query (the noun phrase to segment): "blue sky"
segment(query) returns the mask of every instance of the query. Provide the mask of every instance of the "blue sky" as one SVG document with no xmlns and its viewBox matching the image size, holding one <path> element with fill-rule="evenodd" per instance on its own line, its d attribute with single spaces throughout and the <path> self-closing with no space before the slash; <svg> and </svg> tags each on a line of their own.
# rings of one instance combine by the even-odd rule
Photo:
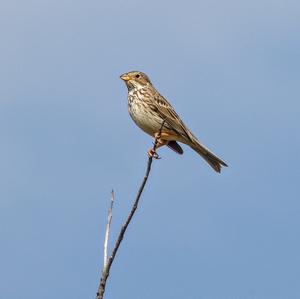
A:
<svg viewBox="0 0 300 299">
<path fill-rule="evenodd" d="M 159 91 L 168 98 L 184 121 L 198 138 L 230 165 L 220 175 L 216 174 L 193 151 L 186 147 L 184 156 L 178 156 L 166 148 L 160 150 L 161 160 L 155 162 L 138 211 L 133 220 L 113 266 L 107 287 L 106 299 L 149 298 L 233 299 L 300 298 L 300 204 L 299 200 L 300 160 L 299 116 L 300 52 L 300 1 L 219 1 L 110 1 L 43 1 L 31 0 L 24 2 L 11 0 L 2 2 L 0 13 L 0 134 L 1 138 L 0 157 L 0 238 L 1 246 L 0 265 L 0 298 L 94 298 L 101 270 L 103 238 L 111 188 L 117 192 L 111 238 L 115 238 L 129 210 L 145 170 L 147 150 L 153 141 L 134 126 L 127 112 L 126 88 L 119 75 L 130 70 L 141 70 L 148 74 Z"/>
</svg>

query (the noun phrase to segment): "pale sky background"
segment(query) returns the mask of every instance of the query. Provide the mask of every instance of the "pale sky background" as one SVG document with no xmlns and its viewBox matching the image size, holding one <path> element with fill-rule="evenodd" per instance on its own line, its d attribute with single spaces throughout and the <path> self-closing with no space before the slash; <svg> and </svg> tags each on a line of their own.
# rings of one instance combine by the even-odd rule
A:
<svg viewBox="0 0 300 299">
<path fill-rule="evenodd" d="M 136 1 L 7 0 L 0 3 L 0 185 L 0 299 L 95 298 L 102 262 L 103 237 L 111 188 L 116 192 L 112 238 L 116 236 L 129 210 L 144 173 L 147 159 L 146 152 L 153 141 L 135 127 L 127 112 L 127 90 L 119 75 L 130 70 L 140 70 L 147 73 L 156 87 L 172 103 L 183 120 L 204 143 L 230 165 L 218 176 L 187 146 L 182 157 L 167 149 L 160 150 L 161 160 L 155 162 L 138 211 L 130 227 L 113 266 L 107 287 L 106 299 L 167 299 L 287 299 L 300 298 L 300 120 L 300 2 L 295 0 L 211 1 Z"/>
</svg>

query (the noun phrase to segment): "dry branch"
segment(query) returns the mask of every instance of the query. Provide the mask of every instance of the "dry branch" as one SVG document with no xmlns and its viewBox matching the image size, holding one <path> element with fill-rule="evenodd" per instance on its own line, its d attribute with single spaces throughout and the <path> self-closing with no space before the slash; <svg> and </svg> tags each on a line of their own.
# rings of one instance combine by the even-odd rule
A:
<svg viewBox="0 0 300 299">
<path fill-rule="evenodd" d="M 126 220 L 121 229 L 111 255 L 108 260 L 105 258 L 104 264 L 100 281 L 96 297 L 96 299 L 103 299 L 104 294 L 107 280 L 109 276 L 111 267 L 120 245 L 123 239 L 128 226 L 138 206 L 139 201 L 142 193 L 147 182 L 151 169 L 153 158 L 152 156 L 149 156 L 145 175 L 138 191 L 131 210 Z M 152 149 L 155 154 L 158 142 L 158 137 L 156 137 Z M 163 119 L 160 130 L 159 134 L 160 136 L 165 122 Z M 105 230 L 108 235 L 107 240 L 108 243 L 109 233 L 109 228 Z M 110 223 L 106 226 L 110 228 Z M 108 219 L 108 222 L 111 222 L 111 220 Z M 112 204 L 110 209 L 112 211 Z M 105 250 L 107 250 L 107 245 Z M 108 229 L 108 234 L 107 232 Z M 105 240 L 106 242 L 106 237 Z"/>
<path fill-rule="evenodd" d="M 112 220 L 112 212 L 115 196 L 113 189 L 111 192 L 111 196 L 110 207 L 108 212 L 108 216 L 106 228 L 104 244 L 104 254 L 103 269 L 105 269 L 108 261 L 108 244 L 110 233 L 110 228 Z"/>
</svg>

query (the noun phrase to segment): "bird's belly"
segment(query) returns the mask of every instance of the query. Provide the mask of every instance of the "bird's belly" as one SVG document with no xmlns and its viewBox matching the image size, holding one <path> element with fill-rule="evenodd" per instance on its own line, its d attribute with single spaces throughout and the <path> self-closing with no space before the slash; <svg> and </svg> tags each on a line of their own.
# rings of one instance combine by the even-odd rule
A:
<svg viewBox="0 0 300 299">
<path fill-rule="evenodd" d="M 150 108 L 146 108 L 141 105 L 137 104 L 133 104 L 129 105 L 129 113 L 131 117 L 138 127 L 140 128 L 147 133 L 152 136 L 154 136 L 154 134 L 159 132 L 161 127 L 162 121 L 162 119 L 152 111 L 148 109 L 152 109 Z"/>
</svg>

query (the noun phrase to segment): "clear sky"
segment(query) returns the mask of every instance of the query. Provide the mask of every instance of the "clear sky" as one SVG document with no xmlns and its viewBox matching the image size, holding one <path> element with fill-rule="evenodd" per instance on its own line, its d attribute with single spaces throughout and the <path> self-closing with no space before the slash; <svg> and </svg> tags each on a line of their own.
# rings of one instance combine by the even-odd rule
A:
<svg viewBox="0 0 300 299">
<path fill-rule="evenodd" d="M 219 176 L 194 152 L 185 146 L 183 157 L 166 148 L 160 150 L 161 160 L 155 162 L 140 205 L 114 263 L 107 287 L 106 299 L 153 298 L 190 299 L 300 299 L 300 191 L 300 120 L 300 2 L 295 0 L 205 1 L 136 1 L 6 0 L 0 4 L 0 134 L 1 138 L 0 155 L 0 299 L 94 298 L 101 270 L 103 238 L 111 189 L 115 189 L 116 197 L 112 233 L 114 239 L 128 213 L 146 167 L 146 152 L 153 141 L 135 127 L 127 112 L 127 90 L 119 75 L 130 70 L 140 70 L 147 73 L 156 87 L 173 105 L 186 124 L 200 140 L 230 165 Z"/>
</svg>

